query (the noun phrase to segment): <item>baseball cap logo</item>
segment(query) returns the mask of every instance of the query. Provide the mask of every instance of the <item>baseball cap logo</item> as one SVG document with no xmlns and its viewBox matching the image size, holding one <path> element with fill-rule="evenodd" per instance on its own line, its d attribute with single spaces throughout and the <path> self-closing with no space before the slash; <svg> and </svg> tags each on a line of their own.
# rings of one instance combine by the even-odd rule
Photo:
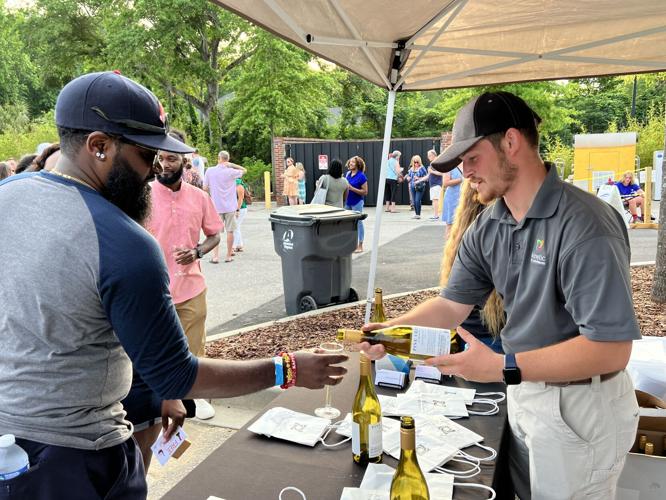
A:
<svg viewBox="0 0 666 500">
<path fill-rule="evenodd" d="M 159 113 L 159 118 L 163 125 L 166 124 L 166 114 L 164 109 L 160 101 L 158 99 Z"/>
</svg>

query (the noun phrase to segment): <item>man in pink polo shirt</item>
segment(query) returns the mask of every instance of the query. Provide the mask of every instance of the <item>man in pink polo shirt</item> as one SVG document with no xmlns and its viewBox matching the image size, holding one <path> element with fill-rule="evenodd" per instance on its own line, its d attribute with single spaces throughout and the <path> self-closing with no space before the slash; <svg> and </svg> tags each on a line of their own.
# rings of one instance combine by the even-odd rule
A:
<svg viewBox="0 0 666 500">
<path fill-rule="evenodd" d="M 227 252 L 225 262 L 231 262 L 233 258 L 233 234 L 236 229 L 236 221 L 238 206 L 236 191 L 236 180 L 246 173 L 246 169 L 229 161 L 230 157 L 228 151 L 220 151 L 218 155 L 218 165 L 205 171 L 204 188 L 210 195 L 217 211 L 224 224 L 224 229 L 226 233 Z M 212 263 L 219 263 L 219 248 L 217 245 L 213 250 Z"/>
<path fill-rule="evenodd" d="M 169 289 L 178 315 L 188 340 L 190 351 L 197 357 L 205 357 L 205 322 L 207 313 L 206 298 L 206 283 L 198 260 L 219 244 L 222 225 L 210 197 L 202 190 L 182 181 L 184 169 L 184 155 L 159 150 L 157 157 L 163 171 L 152 184 L 152 215 L 146 226 L 159 243 L 165 256 L 170 280 Z M 198 418 L 210 418 L 215 415 L 212 406 L 204 400 L 196 400 L 197 409 L 196 414 Z M 207 238 L 200 244 L 199 240 L 201 230 Z"/>
</svg>

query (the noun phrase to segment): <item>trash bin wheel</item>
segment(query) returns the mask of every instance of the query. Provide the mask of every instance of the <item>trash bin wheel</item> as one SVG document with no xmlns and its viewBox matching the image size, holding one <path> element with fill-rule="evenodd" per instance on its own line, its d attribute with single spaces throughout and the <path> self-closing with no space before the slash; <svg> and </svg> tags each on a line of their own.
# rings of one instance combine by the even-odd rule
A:
<svg viewBox="0 0 666 500">
<path fill-rule="evenodd" d="M 299 304 L 299 308 L 300 312 L 305 312 L 318 309 L 318 307 L 316 302 L 312 296 L 306 295 L 300 299 Z"/>
<path fill-rule="evenodd" d="M 350 288 L 349 296 L 348 298 L 348 302 L 357 302 L 359 299 L 358 293 L 352 288 Z"/>
</svg>

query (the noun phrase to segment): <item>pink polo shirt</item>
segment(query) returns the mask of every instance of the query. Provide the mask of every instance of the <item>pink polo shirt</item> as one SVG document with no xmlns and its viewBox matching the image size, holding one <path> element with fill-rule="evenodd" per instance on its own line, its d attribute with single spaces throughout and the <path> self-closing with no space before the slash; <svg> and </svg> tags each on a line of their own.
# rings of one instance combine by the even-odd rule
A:
<svg viewBox="0 0 666 500">
<path fill-rule="evenodd" d="M 152 212 L 146 227 L 159 243 L 165 256 L 170 280 L 169 288 L 174 303 L 178 304 L 197 296 L 206 289 L 205 279 L 198 260 L 187 266 L 176 264 L 173 252 L 175 247 L 195 248 L 199 241 L 201 230 L 207 236 L 214 235 L 222 229 L 222 223 L 208 194 L 192 185 L 182 182 L 179 190 L 175 192 L 156 181 L 150 182 L 152 189 Z"/>
</svg>

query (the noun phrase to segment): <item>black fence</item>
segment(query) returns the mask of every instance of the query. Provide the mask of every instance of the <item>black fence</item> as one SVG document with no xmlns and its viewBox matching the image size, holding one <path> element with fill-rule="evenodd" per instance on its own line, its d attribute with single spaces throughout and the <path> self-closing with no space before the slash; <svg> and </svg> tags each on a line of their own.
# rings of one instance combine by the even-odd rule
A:
<svg viewBox="0 0 666 500">
<path fill-rule="evenodd" d="M 326 155 L 328 163 L 333 159 L 339 159 L 344 163 L 353 156 L 361 156 L 366 164 L 366 175 L 368 179 L 368 194 L 365 200 L 365 206 L 376 206 L 381 164 L 382 147 L 383 143 L 380 139 L 371 141 L 343 141 L 321 142 L 297 142 L 291 143 L 285 140 L 285 153 L 287 157 L 292 157 L 294 161 L 303 163 L 306 173 L 306 202 L 310 201 L 314 193 L 316 180 L 328 171 L 319 169 L 319 155 Z M 397 150 L 401 151 L 400 165 L 406 174 L 412 155 L 420 155 L 424 164 L 428 165 L 427 151 L 434 149 L 439 152 L 440 138 L 421 138 L 419 139 L 400 139 L 392 140 L 390 146 L 390 152 Z M 407 182 L 399 184 L 395 203 L 409 205 L 409 196 Z M 424 205 L 430 202 L 427 188 L 423 200 Z"/>
</svg>

